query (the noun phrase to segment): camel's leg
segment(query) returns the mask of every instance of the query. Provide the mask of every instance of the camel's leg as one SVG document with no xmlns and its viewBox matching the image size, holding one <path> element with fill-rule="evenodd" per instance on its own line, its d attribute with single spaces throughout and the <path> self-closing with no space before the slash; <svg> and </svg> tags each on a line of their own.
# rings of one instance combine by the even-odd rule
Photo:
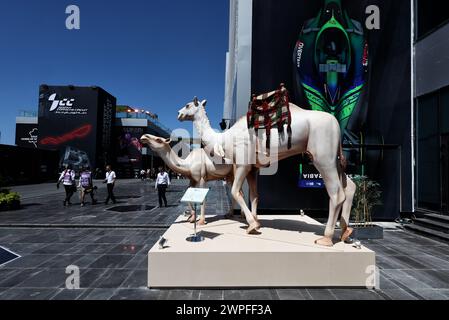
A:
<svg viewBox="0 0 449 320">
<path fill-rule="evenodd" d="M 240 206 L 245 215 L 246 220 L 249 225 L 247 232 L 248 234 L 252 234 L 256 233 L 257 229 L 260 228 L 260 224 L 254 219 L 254 217 L 249 209 L 246 204 L 244 198 L 241 193 L 241 189 L 244 181 L 251 169 L 251 166 L 237 166 L 235 173 L 235 177 L 232 188 L 232 195 L 236 201 Z"/>
<path fill-rule="evenodd" d="M 190 212 L 191 212 L 190 216 L 188 220 L 188 222 L 193 223 L 195 222 L 195 213 L 196 213 L 191 203 L 188 203 L 189 209 L 190 207 Z"/>
<path fill-rule="evenodd" d="M 201 211 L 200 218 L 198 222 L 198 225 L 204 225 L 206 224 L 205 213 L 205 208 L 206 204 L 205 200 L 202 206 L 201 204 Z M 205 187 L 206 183 L 203 178 L 202 180 L 201 178 L 199 185 L 200 189 L 201 188 Z"/>
<path fill-rule="evenodd" d="M 329 204 L 329 213 L 328 220 L 325 231 L 324 237 L 316 241 L 316 244 L 327 246 L 332 246 L 333 244 L 332 239 L 334 234 L 335 224 L 339 213 L 345 200 L 345 195 L 338 173 L 336 166 L 323 166 L 315 165 L 322 175 L 326 188 L 328 194 L 330 199 Z"/>
<path fill-rule="evenodd" d="M 251 205 L 251 210 L 252 214 L 256 220 L 257 222 L 257 209 L 259 198 L 257 184 L 258 173 L 259 173 L 258 169 L 254 168 L 253 168 L 247 177 L 247 181 L 249 186 L 250 197 Z"/>
<path fill-rule="evenodd" d="M 231 207 L 230 207 L 228 212 L 225 216 L 225 218 L 230 219 L 232 219 L 234 216 L 234 210 L 236 202 L 234 198 L 231 195 Z M 230 179 L 226 181 L 226 188 L 228 188 L 228 185 L 230 185 L 232 189 L 233 181 L 235 181 Z M 227 194 L 227 189 L 226 191 Z"/>
<path fill-rule="evenodd" d="M 346 241 L 350 237 L 353 232 L 353 229 L 349 227 L 350 214 L 351 212 L 354 197 L 356 190 L 356 185 L 351 179 L 347 178 L 347 186 L 345 189 L 345 194 L 346 198 L 343 204 L 342 209 L 342 213 L 340 221 L 342 231 L 341 237 L 341 241 Z"/>
<path fill-rule="evenodd" d="M 206 203 L 204 202 L 201 206 L 200 211 L 201 209 L 200 218 L 198 221 L 198 225 L 206 225 L 207 223 L 205 217 L 205 209 Z"/>
</svg>

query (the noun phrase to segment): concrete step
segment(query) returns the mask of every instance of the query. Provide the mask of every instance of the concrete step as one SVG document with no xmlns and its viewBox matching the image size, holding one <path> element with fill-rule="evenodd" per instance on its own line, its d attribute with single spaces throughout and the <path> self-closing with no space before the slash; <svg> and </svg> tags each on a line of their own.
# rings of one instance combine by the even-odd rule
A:
<svg viewBox="0 0 449 320">
<path fill-rule="evenodd" d="M 431 220 L 443 222 L 449 224 L 449 216 L 438 214 L 426 214 L 425 217 L 426 219 L 430 219 Z"/>
<path fill-rule="evenodd" d="M 429 228 L 413 224 L 404 225 L 405 229 L 422 235 L 431 238 L 444 241 L 449 243 L 449 234 Z"/>
<path fill-rule="evenodd" d="M 440 220 L 436 220 L 425 218 L 417 218 L 414 220 L 414 224 L 428 228 L 434 229 L 442 232 L 449 233 L 449 222 L 443 222 Z"/>
</svg>

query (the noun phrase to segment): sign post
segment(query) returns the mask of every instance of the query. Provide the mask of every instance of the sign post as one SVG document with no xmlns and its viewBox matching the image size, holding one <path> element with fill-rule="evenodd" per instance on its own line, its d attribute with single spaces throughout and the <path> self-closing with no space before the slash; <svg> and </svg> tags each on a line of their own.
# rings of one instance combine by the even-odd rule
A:
<svg viewBox="0 0 449 320">
<path fill-rule="evenodd" d="M 183 203 L 189 203 L 194 205 L 194 234 L 186 238 L 187 241 L 192 242 L 200 242 L 204 241 L 204 237 L 197 234 L 197 205 L 203 205 L 207 195 L 210 189 L 202 188 L 189 188 L 184 195 L 180 201 Z"/>
</svg>

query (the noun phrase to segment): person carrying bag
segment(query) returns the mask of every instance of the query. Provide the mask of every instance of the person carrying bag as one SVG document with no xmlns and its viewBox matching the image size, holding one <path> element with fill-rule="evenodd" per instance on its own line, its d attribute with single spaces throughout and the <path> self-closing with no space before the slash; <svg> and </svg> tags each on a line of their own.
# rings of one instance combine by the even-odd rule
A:
<svg viewBox="0 0 449 320">
<path fill-rule="evenodd" d="M 89 168 L 90 167 L 85 167 L 83 171 L 81 172 L 80 177 L 79 183 L 80 193 L 81 206 L 85 206 L 85 198 L 86 194 L 90 194 L 93 206 L 97 202 L 94 197 L 94 191 L 95 189 L 93 185 L 92 174 Z"/>
<path fill-rule="evenodd" d="M 65 206 L 73 204 L 70 201 L 71 198 L 76 191 L 75 178 L 75 173 L 71 168 L 70 166 L 66 166 L 65 170 L 62 172 L 58 180 L 57 187 L 58 189 L 59 187 L 61 182 L 63 183 L 66 195 L 64 202 L 63 200 L 63 205 Z"/>
</svg>

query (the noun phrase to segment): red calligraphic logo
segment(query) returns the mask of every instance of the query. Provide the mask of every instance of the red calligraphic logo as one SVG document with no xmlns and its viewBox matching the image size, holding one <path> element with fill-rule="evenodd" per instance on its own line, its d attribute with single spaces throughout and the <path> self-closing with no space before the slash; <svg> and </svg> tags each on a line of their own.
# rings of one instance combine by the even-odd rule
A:
<svg viewBox="0 0 449 320">
<path fill-rule="evenodd" d="M 365 43 L 363 54 L 362 61 L 362 65 L 365 67 L 367 67 L 369 62 L 368 51 L 368 45 L 369 44 Z"/>
<path fill-rule="evenodd" d="M 41 145 L 60 145 L 66 142 L 71 141 L 76 139 L 80 139 L 84 138 L 89 135 L 89 134 L 92 130 L 92 125 L 85 125 L 83 126 L 63 135 L 56 137 L 47 137 L 43 138 L 40 142 Z"/>
</svg>

